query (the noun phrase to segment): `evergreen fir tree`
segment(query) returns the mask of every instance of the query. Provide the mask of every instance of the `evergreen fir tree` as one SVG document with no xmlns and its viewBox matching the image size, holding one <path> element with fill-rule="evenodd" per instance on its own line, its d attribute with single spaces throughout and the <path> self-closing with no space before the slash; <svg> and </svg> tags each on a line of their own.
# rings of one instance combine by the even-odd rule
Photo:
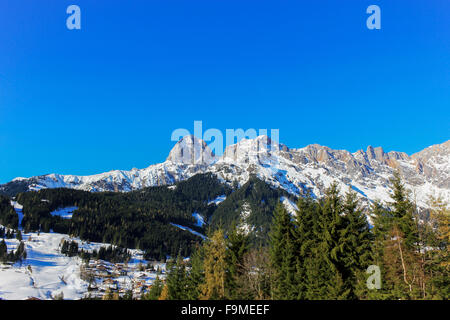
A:
<svg viewBox="0 0 450 320">
<path fill-rule="evenodd" d="M 295 279 L 296 270 L 294 230 L 294 226 L 290 215 L 282 204 L 278 203 L 274 212 L 272 229 L 270 233 L 270 262 L 273 273 L 272 292 L 272 298 L 277 300 L 286 299 L 288 300 L 295 299 L 298 295 Z"/>
<path fill-rule="evenodd" d="M 7 258 L 7 245 L 4 239 L 2 239 L 2 241 L 0 243 L 0 261 L 5 262 Z"/>
<path fill-rule="evenodd" d="M 227 243 L 227 262 L 228 268 L 226 283 L 227 292 L 226 294 L 229 299 L 239 299 L 244 298 L 241 296 L 242 290 L 241 285 L 243 284 L 238 280 L 242 276 L 243 270 L 243 263 L 244 255 L 248 252 L 250 244 L 249 238 L 250 237 L 237 227 L 236 223 L 233 223 L 231 229 L 228 234 Z"/>
<path fill-rule="evenodd" d="M 148 293 L 143 296 L 143 300 L 158 300 L 158 299 L 161 295 L 164 285 L 160 278 L 160 274 L 157 274 L 155 281 L 153 282 L 151 287 Z"/>
<path fill-rule="evenodd" d="M 301 300 L 306 299 L 306 261 L 312 257 L 312 249 L 317 244 L 317 240 L 314 236 L 314 225 L 316 222 L 318 217 L 317 213 L 318 207 L 310 193 L 305 197 L 300 197 L 297 203 L 298 210 L 295 217 L 295 226 L 294 233 L 296 253 L 296 272 L 295 276 L 296 280 L 298 294 L 296 298 Z"/>
<path fill-rule="evenodd" d="M 204 261 L 204 251 L 202 246 L 198 246 L 193 252 L 191 256 L 190 263 L 190 268 L 188 272 L 187 286 L 186 293 L 187 297 L 186 298 L 190 300 L 194 300 L 198 299 L 201 293 L 201 286 L 203 285 L 205 277 L 203 259 Z"/>
<path fill-rule="evenodd" d="M 168 268 L 166 280 L 167 287 L 168 293 L 167 291 L 167 300 L 183 300 L 187 299 L 186 293 L 187 285 L 187 281 L 186 266 L 180 253 L 175 261 L 171 260 L 168 264 Z"/>
<path fill-rule="evenodd" d="M 400 178 L 400 174 L 397 171 L 391 181 L 393 188 L 392 201 L 387 210 L 382 208 L 378 205 L 375 206 L 374 211 L 375 259 L 376 262 L 381 264 L 383 284 L 383 288 L 378 292 L 369 293 L 372 298 L 393 299 L 414 299 L 424 295 L 423 287 L 425 280 L 424 270 L 420 253 L 418 231 L 417 225 L 414 219 L 414 206 L 409 199 L 408 194 Z"/>
<path fill-rule="evenodd" d="M 345 270 L 345 287 L 350 289 L 349 298 L 353 299 L 360 298 L 367 298 L 367 288 L 366 283 L 367 277 L 366 270 L 373 262 L 373 254 L 372 250 L 373 238 L 366 216 L 360 206 L 356 193 L 349 188 L 345 198 L 343 209 L 345 222 L 345 228 L 341 234 L 341 240 L 344 244 L 344 256 L 342 260 L 342 265 Z"/>
<path fill-rule="evenodd" d="M 430 222 L 427 234 L 429 236 L 426 243 L 428 250 L 424 250 L 426 257 L 426 271 L 430 278 L 428 289 L 429 296 L 433 299 L 441 299 L 448 300 L 450 297 L 450 259 L 449 255 L 450 233 L 450 214 L 449 205 L 441 198 L 437 198 L 431 197 L 430 202 L 430 206 L 431 210 L 430 215 Z"/>
</svg>

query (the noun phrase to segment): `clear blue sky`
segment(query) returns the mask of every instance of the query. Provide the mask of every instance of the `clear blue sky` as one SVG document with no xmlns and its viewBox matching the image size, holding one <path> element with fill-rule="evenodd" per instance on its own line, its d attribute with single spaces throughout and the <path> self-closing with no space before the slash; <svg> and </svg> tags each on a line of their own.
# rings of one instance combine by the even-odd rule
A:
<svg viewBox="0 0 450 320">
<path fill-rule="evenodd" d="M 280 130 L 280 141 L 291 147 L 302 147 L 313 142 L 353 152 L 371 145 L 412 153 L 432 144 L 441 143 L 449 139 L 450 109 L 450 1 L 446 0 L 359 0 L 309 1 L 241 0 L 182 0 L 102 1 L 70 0 L 1 0 L 0 8 L 0 184 L 19 176 L 30 176 L 55 172 L 65 174 L 92 174 L 115 169 L 142 168 L 165 160 L 174 143 L 169 140 L 172 130 L 182 127 L 193 131 L 193 120 L 202 120 L 205 128 L 276 128 Z M 82 13 L 82 30 L 66 29 L 66 7 L 71 4 L 80 5 Z M 371 4 L 380 5 L 382 13 L 382 30 L 366 29 L 366 8 Z"/>
</svg>

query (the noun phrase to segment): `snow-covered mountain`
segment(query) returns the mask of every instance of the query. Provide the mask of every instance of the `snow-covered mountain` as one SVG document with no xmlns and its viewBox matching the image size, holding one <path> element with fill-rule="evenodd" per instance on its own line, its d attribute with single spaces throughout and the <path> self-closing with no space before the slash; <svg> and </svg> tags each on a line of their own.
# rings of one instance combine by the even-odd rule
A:
<svg viewBox="0 0 450 320">
<path fill-rule="evenodd" d="M 406 186 L 414 193 L 418 206 L 426 208 L 429 195 L 440 196 L 450 202 L 450 140 L 442 144 L 432 146 L 410 156 L 403 152 L 386 152 L 380 147 L 374 148 L 369 146 L 366 151 L 360 150 L 354 153 L 344 150 L 336 150 L 315 144 L 298 149 L 292 149 L 282 144 L 277 144 L 266 136 L 260 136 L 254 139 L 243 139 L 239 143 L 227 147 L 221 157 L 216 157 L 205 142 L 193 136 L 186 136 L 175 145 L 165 162 L 153 165 L 143 169 L 133 169 L 129 171 L 117 170 L 90 176 L 80 176 L 52 174 L 29 178 L 18 178 L 7 184 L 0 186 L 0 191 L 17 190 L 21 191 L 63 187 L 94 191 L 129 191 L 155 185 L 170 185 L 199 173 L 213 172 L 220 180 L 230 184 L 237 182 L 242 186 L 252 174 L 274 186 L 282 188 L 294 195 L 304 194 L 309 188 L 316 197 L 322 196 L 326 188 L 334 181 L 338 182 L 342 191 L 346 191 L 349 186 L 359 193 L 364 199 L 388 201 L 390 191 L 389 180 L 395 170 L 399 170 L 404 179 Z"/>
</svg>

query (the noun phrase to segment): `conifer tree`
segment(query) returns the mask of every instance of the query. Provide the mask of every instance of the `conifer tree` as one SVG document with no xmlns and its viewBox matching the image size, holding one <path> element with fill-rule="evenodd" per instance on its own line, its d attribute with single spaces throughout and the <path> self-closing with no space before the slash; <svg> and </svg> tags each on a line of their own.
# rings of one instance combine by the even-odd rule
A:
<svg viewBox="0 0 450 320">
<path fill-rule="evenodd" d="M 404 234 L 405 238 L 405 245 L 410 249 L 415 248 L 418 241 L 418 234 L 417 225 L 415 221 L 413 216 L 415 207 L 409 198 L 409 193 L 406 189 L 401 179 L 399 171 L 395 171 L 394 176 L 391 180 L 393 191 L 393 195 L 391 196 L 393 201 L 389 205 L 391 209 L 393 216 L 393 224 L 398 227 L 400 231 Z"/>
<path fill-rule="evenodd" d="M 310 193 L 305 197 L 300 197 L 297 203 L 298 210 L 297 210 L 294 223 L 295 223 L 294 235 L 296 252 L 296 275 L 295 273 L 298 294 L 296 299 L 306 299 L 306 270 L 307 260 L 312 258 L 312 250 L 317 243 L 317 240 L 314 235 L 314 225 L 316 222 L 318 217 L 317 213 L 318 207 Z"/>
<path fill-rule="evenodd" d="M 227 241 L 227 261 L 228 269 L 226 283 L 227 292 L 226 293 L 227 298 L 232 299 L 238 299 L 242 298 L 241 293 L 242 295 L 242 282 L 239 281 L 244 271 L 243 269 L 244 255 L 248 252 L 250 243 L 248 235 L 238 228 L 237 227 L 236 223 L 233 223 L 231 229 L 228 234 Z"/>
<path fill-rule="evenodd" d="M 450 250 L 449 246 L 450 242 L 450 214 L 449 205 L 441 198 L 431 197 L 430 202 L 431 211 L 430 214 L 430 237 L 427 244 L 432 250 L 425 250 L 427 260 L 427 273 L 430 274 L 431 279 L 429 289 L 430 296 L 434 299 L 443 299 L 448 300 L 450 297 L 450 259 L 449 254 Z"/>
<path fill-rule="evenodd" d="M 184 263 L 183 259 L 180 253 L 175 261 L 171 260 L 168 264 L 168 268 L 167 273 L 166 282 L 168 293 L 167 299 L 171 300 L 185 300 L 186 298 L 187 279 L 185 261 Z"/>
<path fill-rule="evenodd" d="M 2 241 L 0 243 L 0 261 L 5 262 L 7 258 L 7 245 L 4 239 L 2 239 Z"/>
<path fill-rule="evenodd" d="M 349 189 L 346 194 L 343 206 L 343 210 L 345 222 L 345 228 L 341 234 L 341 240 L 344 244 L 344 256 L 342 260 L 343 267 L 346 271 L 346 276 L 344 280 L 347 288 L 350 288 L 349 298 L 354 299 L 367 297 L 367 288 L 366 283 L 367 277 L 366 270 L 373 262 L 373 253 L 372 251 L 373 237 L 365 214 L 360 206 L 356 193 Z"/>
<path fill-rule="evenodd" d="M 348 283 L 345 279 L 349 276 L 349 272 L 345 264 L 345 230 L 347 226 L 347 222 L 344 216 L 344 207 L 341 199 L 339 195 L 339 191 L 336 183 L 333 183 L 327 190 L 326 195 L 322 202 L 320 216 L 318 220 L 318 237 L 320 242 L 318 256 L 318 260 L 324 259 L 325 264 L 319 260 L 319 267 L 326 268 L 327 265 L 329 270 L 323 269 L 323 280 L 327 283 L 329 288 L 333 287 L 333 290 L 327 290 L 326 296 L 319 299 L 343 299 L 347 298 L 351 290 Z"/>
<path fill-rule="evenodd" d="M 188 272 L 187 285 L 186 294 L 188 300 L 194 300 L 198 299 L 201 293 L 201 287 L 204 282 L 205 275 L 204 274 L 204 266 L 203 262 L 204 258 L 204 251 L 202 246 L 198 246 L 193 252 L 190 259 L 190 268 Z"/>
<path fill-rule="evenodd" d="M 421 297 L 424 293 L 423 288 L 425 277 L 424 270 L 422 266 L 420 249 L 418 246 L 419 241 L 417 224 L 414 219 L 414 206 L 409 199 L 408 192 L 405 188 L 401 180 L 399 172 L 395 172 L 393 179 L 391 181 L 393 187 L 392 202 L 388 204 L 389 208 L 385 210 L 376 205 L 374 212 L 375 255 L 375 261 L 382 264 L 382 289 L 378 292 L 371 293 L 371 297 L 379 297 L 385 299 L 413 299 Z"/>
<path fill-rule="evenodd" d="M 272 298 L 278 300 L 285 299 L 289 300 L 294 299 L 298 296 L 298 292 L 295 281 L 296 269 L 294 229 L 294 225 L 290 215 L 282 204 L 278 203 L 275 209 L 273 219 L 272 229 L 270 233 L 270 262 L 273 274 L 272 285 Z"/>
<path fill-rule="evenodd" d="M 161 295 L 164 285 L 160 278 L 160 274 L 158 273 L 154 282 L 153 282 L 151 287 L 148 293 L 143 296 L 143 300 L 158 300 L 158 299 Z"/>
</svg>

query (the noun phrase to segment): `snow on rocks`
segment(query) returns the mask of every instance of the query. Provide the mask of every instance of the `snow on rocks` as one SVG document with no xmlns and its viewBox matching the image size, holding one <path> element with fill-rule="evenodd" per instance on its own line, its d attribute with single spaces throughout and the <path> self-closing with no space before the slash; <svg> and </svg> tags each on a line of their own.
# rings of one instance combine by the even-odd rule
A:
<svg viewBox="0 0 450 320">
<path fill-rule="evenodd" d="M 367 147 L 367 151 L 360 150 L 354 153 L 344 150 L 336 150 L 315 144 L 297 149 L 291 149 L 284 145 L 275 143 L 266 136 L 260 136 L 254 139 L 244 139 L 233 145 L 227 147 L 222 157 L 215 157 L 204 142 L 189 135 L 179 141 L 174 147 L 165 162 L 142 169 L 133 169 L 129 171 L 116 170 L 91 176 L 81 176 L 52 174 L 28 179 L 21 178 L 15 181 L 22 183 L 28 181 L 28 190 L 35 190 L 64 187 L 90 191 L 118 191 L 125 192 L 151 186 L 167 185 L 172 186 L 179 181 L 185 180 L 199 173 L 214 173 L 219 179 L 231 185 L 235 182 L 242 186 L 252 174 L 272 185 L 283 189 L 296 196 L 303 194 L 309 190 L 315 198 L 322 197 L 331 183 L 337 182 L 340 190 L 346 192 L 349 185 L 357 187 L 360 198 L 367 202 L 378 200 L 389 200 L 390 188 L 389 180 L 396 169 L 400 171 L 407 188 L 415 193 L 417 205 L 422 208 L 428 207 L 429 195 L 441 195 L 447 202 L 450 198 L 450 141 L 427 148 L 411 156 L 401 152 L 384 152 L 382 148 Z M 184 161 L 191 159 L 195 161 Z"/>
</svg>

